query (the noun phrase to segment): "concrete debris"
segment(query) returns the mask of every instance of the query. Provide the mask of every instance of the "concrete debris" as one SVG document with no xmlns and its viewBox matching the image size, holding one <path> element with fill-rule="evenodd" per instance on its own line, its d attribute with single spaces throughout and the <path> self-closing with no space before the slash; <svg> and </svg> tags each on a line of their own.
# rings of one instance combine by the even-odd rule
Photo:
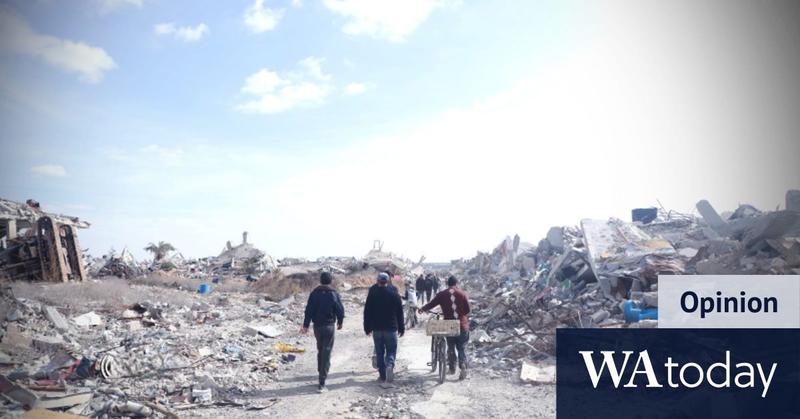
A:
<svg viewBox="0 0 800 419">
<path fill-rule="evenodd" d="M 129 283 L 133 296 L 152 291 L 155 300 L 123 305 L 116 303 L 121 295 L 80 294 L 81 301 L 61 304 L 57 311 L 50 301 L 64 291 L 36 292 L 21 298 L 16 296 L 17 288 L 14 284 L 0 294 L 0 315 L 19 310 L 21 314 L 16 322 L 2 322 L 0 368 L 0 417 L 14 416 L 29 408 L 94 417 L 159 417 L 196 416 L 183 412 L 203 406 L 225 406 L 247 410 L 258 410 L 268 407 L 251 401 L 252 395 L 295 365 L 296 357 L 306 349 L 285 330 L 299 330 L 306 298 L 286 298 L 282 304 L 265 300 L 262 295 L 250 292 L 216 290 L 214 294 L 202 296 L 189 291 Z M 349 312 L 357 311 L 361 302 L 360 296 L 343 293 L 342 298 Z M 279 337 L 282 341 L 265 342 L 266 337 Z M 49 286 L 82 286 L 81 284 L 54 284 Z M 139 328 L 131 328 L 130 324 L 140 324 Z M 115 294 L 120 288 L 111 288 Z"/>
<path fill-rule="evenodd" d="M 259 335 L 270 338 L 274 338 L 278 337 L 284 333 L 277 328 L 271 325 L 266 325 L 262 326 L 258 325 L 248 325 L 244 330 L 244 335 L 254 336 Z"/>
<path fill-rule="evenodd" d="M 554 362 L 547 363 L 543 363 L 536 365 L 527 362 L 523 362 L 520 371 L 520 380 L 527 383 L 546 383 L 551 384 L 556 382 L 556 366 Z"/>
<path fill-rule="evenodd" d="M 71 318 L 76 325 L 84 327 L 94 326 L 98 326 L 103 324 L 102 317 L 93 311 Z"/>
<path fill-rule="evenodd" d="M 89 265 L 89 272 L 94 277 L 108 277 L 112 276 L 125 279 L 132 279 L 144 274 L 146 270 L 145 266 L 136 262 L 135 258 L 127 248 L 123 248 L 118 256 L 112 248 L 109 253 L 99 258 L 90 260 Z"/>
<path fill-rule="evenodd" d="M 55 328 L 61 331 L 66 331 L 69 327 L 69 326 L 66 320 L 56 308 L 49 306 L 45 306 L 44 311 L 45 315 Z"/>
<path fill-rule="evenodd" d="M 634 209 L 633 223 L 616 219 L 602 220 L 582 220 L 579 227 L 553 227 L 535 247 L 515 238 L 507 238 L 490 252 L 478 252 L 474 258 L 451 261 L 453 273 L 461 277 L 473 301 L 472 326 L 477 364 L 490 370 L 522 368 L 522 360 L 546 360 L 555 353 L 555 329 L 560 327 L 645 328 L 657 325 L 659 275 L 715 274 L 800 274 L 800 212 L 793 210 L 798 193 L 790 191 L 787 195 L 787 210 L 763 212 L 749 205 L 741 205 L 732 213 L 721 216 L 707 200 L 697 203 L 699 216 L 658 209 L 654 218 L 652 209 Z"/>
<path fill-rule="evenodd" d="M 83 253 L 78 240 L 77 229 L 89 227 L 89 223 L 73 217 L 41 211 L 39 202 L 30 199 L 24 204 L 0 198 L 0 278 L 63 282 L 71 280 L 81 281 L 87 278 L 83 260 Z"/>
</svg>

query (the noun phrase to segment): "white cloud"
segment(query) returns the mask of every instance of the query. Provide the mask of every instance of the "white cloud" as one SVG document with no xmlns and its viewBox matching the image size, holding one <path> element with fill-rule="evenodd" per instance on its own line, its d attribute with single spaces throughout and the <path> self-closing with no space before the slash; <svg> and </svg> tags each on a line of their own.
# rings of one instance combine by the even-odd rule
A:
<svg viewBox="0 0 800 419">
<path fill-rule="evenodd" d="M 264 0 L 255 0 L 251 6 L 247 8 L 244 14 L 244 23 L 253 33 L 260 33 L 272 30 L 274 29 L 283 16 L 285 11 L 284 9 L 273 9 L 269 8 L 264 5 Z"/>
<path fill-rule="evenodd" d="M 21 18 L 8 12 L 0 11 L 0 48 L 17 53 L 36 57 L 53 66 L 69 72 L 77 73 L 82 81 L 90 83 L 96 83 L 102 80 L 104 72 L 116 67 L 114 60 L 101 48 L 92 46 L 82 42 L 77 42 L 37 33 Z"/>
<path fill-rule="evenodd" d="M 451 2 L 447 0 L 324 0 L 325 7 L 337 14 L 344 16 L 347 20 L 342 28 L 343 32 L 353 35 L 366 35 L 374 38 L 385 39 L 391 42 L 401 42 L 429 17 L 434 10 Z"/>
<path fill-rule="evenodd" d="M 265 68 L 251 75 L 246 79 L 241 91 L 256 98 L 239 105 L 236 109 L 244 113 L 253 113 L 268 114 L 282 112 L 298 107 L 306 107 L 322 105 L 332 89 L 330 82 L 331 76 L 324 73 L 321 68 L 322 58 L 308 57 L 297 63 L 298 70 L 282 74 Z"/>
<path fill-rule="evenodd" d="M 367 85 L 363 83 L 359 83 L 355 82 L 353 83 L 349 83 L 345 88 L 345 93 L 349 95 L 358 95 L 364 93 L 367 89 Z"/>
<path fill-rule="evenodd" d="M 303 1 L 301 0 L 291 0 L 291 5 L 296 8 L 302 7 L 303 5 Z"/>
<path fill-rule="evenodd" d="M 63 166 L 55 164 L 46 164 L 34 166 L 30 168 L 31 173 L 44 176 L 57 177 L 65 177 L 67 174 L 65 169 Z"/>
<path fill-rule="evenodd" d="M 193 27 L 189 26 L 178 27 L 173 23 L 161 23 L 154 26 L 154 33 L 158 35 L 172 35 L 177 39 L 187 42 L 194 42 L 200 40 L 209 30 L 208 26 L 204 23 L 201 23 Z"/>
<path fill-rule="evenodd" d="M 141 152 L 156 158 L 165 163 L 180 163 L 180 162 L 184 155 L 183 149 L 179 147 L 166 147 L 154 144 L 150 144 L 140 149 Z"/>
</svg>

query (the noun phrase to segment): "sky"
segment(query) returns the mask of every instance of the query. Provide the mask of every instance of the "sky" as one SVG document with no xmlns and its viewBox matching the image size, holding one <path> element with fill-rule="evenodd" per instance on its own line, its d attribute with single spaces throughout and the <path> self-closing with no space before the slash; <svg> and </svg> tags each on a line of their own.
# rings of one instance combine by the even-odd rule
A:
<svg viewBox="0 0 800 419">
<path fill-rule="evenodd" d="M 800 187 L 800 54 L 799 4 L 791 2 L 695 1 L 652 1 L 264 0 L 218 1 L 116 0 L 0 1 L 0 197 L 22 202 L 33 197 L 47 210 L 78 216 L 93 225 L 80 233 L 81 245 L 94 255 L 127 247 L 141 258 L 148 242 L 169 241 L 188 257 L 213 256 L 248 230 L 250 242 L 276 257 L 361 256 L 381 239 L 386 249 L 416 259 L 447 261 L 490 249 L 510 234 L 535 243 L 554 225 L 577 225 L 582 218 L 630 218 L 631 208 L 659 205 L 690 214 L 698 200 L 707 199 L 722 212 L 745 202 L 764 209 L 783 207 L 785 190 Z"/>
</svg>

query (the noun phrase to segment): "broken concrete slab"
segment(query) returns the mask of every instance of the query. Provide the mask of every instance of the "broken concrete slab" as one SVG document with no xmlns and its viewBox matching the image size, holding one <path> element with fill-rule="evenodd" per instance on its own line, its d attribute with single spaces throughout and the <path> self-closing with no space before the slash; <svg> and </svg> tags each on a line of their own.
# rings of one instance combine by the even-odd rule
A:
<svg viewBox="0 0 800 419">
<path fill-rule="evenodd" d="M 762 240 L 778 238 L 785 236 L 794 236 L 800 234 L 800 212 L 783 210 L 772 212 L 759 217 L 746 229 L 742 240 L 747 248 L 759 244 Z"/>
<path fill-rule="evenodd" d="M 69 325 L 63 315 L 54 307 L 50 306 L 45 306 L 44 311 L 45 315 L 49 321 L 53 324 L 55 328 L 61 331 L 65 331 L 69 329 Z"/>
<path fill-rule="evenodd" d="M 102 317 L 93 311 L 72 318 L 73 322 L 74 322 L 79 326 L 85 327 L 102 325 L 103 321 Z"/>
<path fill-rule="evenodd" d="M 552 384 L 556 382 L 556 366 L 550 363 L 538 365 L 533 364 L 523 361 L 520 372 L 520 380 L 527 383 L 531 383 Z"/>
<path fill-rule="evenodd" d="M 720 216 L 710 203 L 706 200 L 701 200 L 695 205 L 698 211 L 709 226 L 717 233 L 722 236 L 728 236 L 730 233 L 730 229 L 726 221 L 721 218 Z"/>
<path fill-rule="evenodd" d="M 244 332 L 245 335 L 251 335 L 249 336 L 259 335 L 264 336 L 269 338 L 273 338 L 281 336 L 285 332 L 271 325 L 249 325 L 245 327 Z"/>
</svg>

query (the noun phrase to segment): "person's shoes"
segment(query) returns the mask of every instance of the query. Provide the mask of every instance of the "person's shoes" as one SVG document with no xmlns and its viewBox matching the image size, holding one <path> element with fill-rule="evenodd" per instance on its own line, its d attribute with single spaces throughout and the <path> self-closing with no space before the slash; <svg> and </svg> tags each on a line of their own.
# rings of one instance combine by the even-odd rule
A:
<svg viewBox="0 0 800 419">
<path fill-rule="evenodd" d="M 455 373 L 456 370 L 454 364 L 453 366 L 449 366 L 448 371 L 448 375 L 456 374 Z"/>
<path fill-rule="evenodd" d="M 389 383 L 393 383 L 394 379 L 393 367 L 387 367 L 386 372 L 386 382 Z"/>
<path fill-rule="evenodd" d="M 459 380 L 463 380 L 467 378 L 467 369 L 465 368 L 461 368 L 459 374 Z"/>
<path fill-rule="evenodd" d="M 377 380 L 380 383 L 382 383 L 386 381 L 386 377 L 380 376 L 379 376 Z"/>
<path fill-rule="evenodd" d="M 328 391 L 327 387 L 323 384 L 320 384 L 318 387 L 318 393 L 324 393 Z"/>
</svg>

